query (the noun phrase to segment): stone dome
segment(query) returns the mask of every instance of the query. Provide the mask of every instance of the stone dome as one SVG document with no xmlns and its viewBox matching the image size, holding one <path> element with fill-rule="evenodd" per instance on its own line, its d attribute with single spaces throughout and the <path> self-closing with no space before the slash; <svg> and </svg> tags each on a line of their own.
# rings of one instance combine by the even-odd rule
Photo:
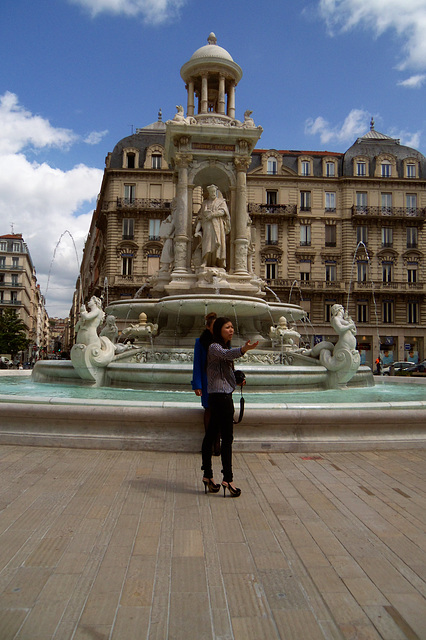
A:
<svg viewBox="0 0 426 640">
<path fill-rule="evenodd" d="M 213 31 L 208 38 L 208 44 L 197 49 L 191 57 L 190 60 L 194 60 L 202 58 L 219 58 L 233 62 L 232 56 L 224 48 L 217 45 L 217 39 Z"/>
</svg>

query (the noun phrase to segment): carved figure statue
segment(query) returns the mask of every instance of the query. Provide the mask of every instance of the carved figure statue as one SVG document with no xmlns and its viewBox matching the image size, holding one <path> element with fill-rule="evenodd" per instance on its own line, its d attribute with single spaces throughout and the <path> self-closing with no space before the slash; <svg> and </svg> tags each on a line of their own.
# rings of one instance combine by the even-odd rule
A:
<svg viewBox="0 0 426 640">
<path fill-rule="evenodd" d="M 108 315 L 105 321 L 105 325 L 100 333 L 100 337 L 106 336 L 114 345 L 116 343 L 118 336 L 118 328 L 116 324 L 116 318 L 112 315 Z"/>
<path fill-rule="evenodd" d="M 94 344 L 101 344 L 97 331 L 97 329 L 103 322 L 105 315 L 102 309 L 102 302 L 98 297 L 92 296 L 88 302 L 89 312 L 84 304 L 81 306 L 80 317 L 75 327 L 76 333 L 77 331 L 76 343 L 85 345 Z"/>
<path fill-rule="evenodd" d="M 295 343 L 301 336 L 296 330 L 289 328 L 285 316 L 281 316 L 276 326 L 271 326 L 270 329 L 269 336 L 273 343 L 277 344 L 282 346 L 284 350 L 289 351 L 295 350 L 297 348 Z"/>
<path fill-rule="evenodd" d="M 104 320 L 105 315 L 102 309 L 102 303 L 100 299 L 93 295 L 88 302 L 89 311 L 84 304 L 81 306 L 80 316 L 75 328 L 77 333 L 76 342 L 73 346 L 70 354 L 72 363 L 79 376 L 83 379 L 94 381 L 97 385 L 102 386 L 104 382 L 106 373 L 106 368 L 115 356 L 115 347 L 111 340 L 106 336 L 98 336 L 97 330 Z"/>
<path fill-rule="evenodd" d="M 176 207 L 176 198 L 173 198 L 171 205 L 172 211 L 160 225 L 159 234 L 163 241 L 163 247 L 160 259 L 160 271 L 165 272 L 169 271 L 174 261 L 174 242 L 175 226 L 174 215 Z"/>
<path fill-rule="evenodd" d="M 255 125 L 254 120 L 251 116 L 253 112 L 252 110 L 246 110 L 244 114 L 244 118 L 243 127 L 246 128 L 255 128 Z"/>
<path fill-rule="evenodd" d="M 216 185 L 209 185 L 207 188 L 207 198 L 204 199 L 197 217 L 194 236 L 201 239 L 201 267 L 218 267 L 225 268 L 226 264 L 226 235 L 231 231 L 231 224 L 229 211 L 225 199 L 219 194 Z"/>
<path fill-rule="evenodd" d="M 147 321 L 147 317 L 146 313 L 142 312 L 139 316 L 139 324 L 133 324 L 123 330 L 121 336 L 121 340 L 135 339 L 136 342 L 142 342 L 156 335 L 158 331 L 158 324 L 154 324 Z"/>
<path fill-rule="evenodd" d="M 331 308 L 331 317 L 330 324 L 339 337 L 336 344 L 325 341 L 320 342 L 311 349 L 302 349 L 298 350 L 299 353 L 313 357 L 319 357 L 320 362 L 330 372 L 329 377 L 329 381 L 330 387 L 336 387 L 340 384 L 348 382 L 354 376 L 360 365 L 360 355 L 356 348 L 356 326 L 352 319 L 345 311 L 343 306 L 339 304 L 334 304 Z"/>
<path fill-rule="evenodd" d="M 177 112 L 174 117 L 172 121 L 168 120 L 166 124 L 170 122 L 172 122 L 180 124 L 196 124 L 196 121 L 197 122 L 195 118 L 190 116 L 186 117 L 184 115 L 184 110 L 182 106 L 183 105 L 176 105 L 176 108 Z"/>
</svg>

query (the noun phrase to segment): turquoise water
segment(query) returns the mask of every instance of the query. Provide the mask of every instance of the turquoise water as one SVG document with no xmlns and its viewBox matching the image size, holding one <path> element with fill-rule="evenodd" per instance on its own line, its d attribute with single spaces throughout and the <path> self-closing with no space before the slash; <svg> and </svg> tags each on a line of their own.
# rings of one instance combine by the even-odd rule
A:
<svg viewBox="0 0 426 640">
<path fill-rule="evenodd" d="M 189 403 L 200 406 L 200 402 L 191 389 L 186 390 L 149 389 L 149 390 L 107 387 L 100 388 L 69 384 L 35 383 L 30 377 L 2 376 L 0 380 L 0 402 L 6 400 L 5 396 L 15 396 L 17 401 L 21 400 L 28 402 L 30 397 L 34 402 L 59 402 L 69 398 L 74 403 L 118 404 L 161 403 Z M 373 387 L 320 391 L 288 392 L 284 393 L 277 391 L 267 393 L 250 391 L 249 386 L 243 391 L 247 404 L 296 404 L 304 406 L 311 405 L 358 404 L 408 402 L 426 402 L 426 385 L 406 383 L 402 384 L 380 384 Z M 239 399 L 240 393 L 236 390 L 234 397 L 236 404 Z"/>
</svg>

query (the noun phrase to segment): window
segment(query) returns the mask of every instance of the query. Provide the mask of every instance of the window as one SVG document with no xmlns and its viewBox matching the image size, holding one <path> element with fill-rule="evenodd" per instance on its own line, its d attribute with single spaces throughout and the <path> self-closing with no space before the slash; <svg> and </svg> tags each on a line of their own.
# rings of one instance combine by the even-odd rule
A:
<svg viewBox="0 0 426 640">
<path fill-rule="evenodd" d="M 357 322 L 361 323 L 365 323 L 368 322 L 368 303 L 365 301 L 359 301 L 357 304 Z"/>
<path fill-rule="evenodd" d="M 336 226 L 334 225 L 327 225 L 326 223 L 325 228 L 325 246 L 328 247 L 335 247 L 336 245 Z"/>
<path fill-rule="evenodd" d="M 408 324 L 417 324 L 419 321 L 419 307 L 418 302 L 413 301 L 409 301 L 407 305 L 407 320 Z"/>
<path fill-rule="evenodd" d="M 388 324 L 393 323 L 393 301 L 384 301 L 382 305 L 383 320 L 383 324 L 384 323 Z"/>
<path fill-rule="evenodd" d="M 393 271 L 392 267 L 393 267 L 392 263 L 388 262 L 383 262 L 382 265 L 382 280 L 384 283 L 388 283 L 392 282 L 392 271 Z"/>
<path fill-rule="evenodd" d="M 5 258 L 6 257 L 2 256 L 0 258 L 0 268 L 5 268 Z"/>
<path fill-rule="evenodd" d="M 267 205 L 276 205 L 277 203 L 278 198 L 277 197 L 277 191 L 267 190 L 266 193 L 266 201 Z"/>
<path fill-rule="evenodd" d="M 336 193 L 334 192 L 326 192 L 325 195 L 325 209 L 331 211 L 335 211 L 336 209 Z"/>
<path fill-rule="evenodd" d="M 152 169 L 161 169 L 162 165 L 162 156 L 159 154 L 153 154 L 152 157 Z"/>
<path fill-rule="evenodd" d="M 363 226 L 357 226 L 356 231 L 356 236 L 357 244 L 361 243 L 361 242 L 366 245 L 367 245 L 368 239 L 368 228 L 369 227 L 361 225 Z"/>
<path fill-rule="evenodd" d="M 129 239 L 133 239 L 134 237 L 134 219 L 132 218 L 125 218 L 123 219 L 122 228 L 122 239 L 124 240 Z"/>
<path fill-rule="evenodd" d="M 19 283 L 18 278 L 19 278 L 18 274 L 12 274 L 11 277 L 11 282 L 12 286 L 17 286 Z"/>
<path fill-rule="evenodd" d="M 406 177 L 409 178 L 415 178 L 416 176 L 416 165 L 412 163 L 407 163 L 406 168 Z"/>
<path fill-rule="evenodd" d="M 0 241 L 0 251 L 7 251 L 7 241 Z"/>
<path fill-rule="evenodd" d="M 407 249 L 410 249 L 417 248 L 418 244 L 418 231 L 417 227 L 407 227 L 406 232 L 407 245 Z"/>
<path fill-rule="evenodd" d="M 303 246 L 310 246 L 311 244 L 311 229 L 310 225 L 301 225 L 300 228 L 300 245 Z"/>
<path fill-rule="evenodd" d="M 407 282 L 410 283 L 415 283 L 418 281 L 417 274 L 417 264 L 412 264 L 408 263 L 407 268 Z"/>
<path fill-rule="evenodd" d="M 15 291 L 11 291 L 10 294 L 10 299 L 12 303 L 17 303 L 18 301 L 17 292 Z"/>
<path fill-rule="evenodd" d="M 335 163 L 333 162 L 326 162 L 326 176 L 329 177 L 334 177 L 335 175 Z"/>
<path fill-rule="evenodd" d="M 309 191 L 301 191 L 300 194 L 300 209 L 303 211 L 310 211 L 311 209 L 311 192 Z"/>
<path fill-rule="evenodd" d="M 13 243 L 12 246 L 12 251 L 15 252 L 21 252 L 21 244 L 19 243 Z"/>
<path fill-rule="evenodd" d="M 369 281 L 368 280 L 368 262 L 364 261 L 359 261 L 357 264 L 357 281 L 360 283 Z"/>
<path fill-rule="evenodd" d="M 12 267 L 14 268 L 18 268 L 19 266 L 19 258 L 17 257 L 12 257 Z"/>
<path fill-rule="evenodd" d="M 357 161 L 356 166 L 356 175 L 362 177 L 362 176 L 366 176 L 366 162 L 364 161 Z"/>
<path fill-rule="evenodd" d="M 125 276 L 130 276 L 132 275 L 133 267 L 133 256 L 130 254 L 126 255 L 122 255 L 122 275 Z"/>
<path fill-rule="evenodd" d="M 300 274 L 300 280 L 306 282 L 310 280 L 310 272 L 306 271 L 301 271 Z"/>
<path fill-rule="evenodd" d="M 391 177 L 392 173 L 392 166 L 390 162 L 386 160 L 381 162 L 381 177 Z"/>
<path fill-rule="evenodd" d="M 310 161 L 302 161 L 301 164 L 301 172 L 302 176 L 309 176 L 311 173 L 310 167 L 311 165 Z"/>
<path fill-rule="evenodd" d="M 278 243 L 278 225 L 276 224 L 266 224 L 265 233 L 266 244 L 269 245 L 277 245 Z"/>
<path fill-rule="evenodd" d="M 325 268 L 325 278 L 326 282 L 335 282 L 337 278 L 336 277 L 336 264 L 334 263 L 326 263 Z"/>
<path fill-rule="evenodd" d="M 136 187 L 135 185 L 127 184 L 128 185 L 124 185 L 124 196 L 125 202 L 126 204 L 130 204 L 134 202 L 135 198 L 135 193 Z"/>
<path fill-rule="evenodd" d="M 417 208 L 417 195 L 415 194 L 406 194 L 406 205 L 407 213 L 415 213 Z"/>
<path fill-rule="evenodd" d="M 331 311 L 332 306 L 335 304 L 335 301 L 329 301 L 325 303 L 325 322 L 329 323 L 331 319 L 332 316 Z"/>
<path fill-rule="evenodd" d="M 381 205 L 382 213 L 392 213 L 392 194 L 390 193 L 382 193 L 381 196 Z"/>
<path fill-rule="evenodd" d="M 268 158 L 267 163 L 267 174 L 272 175 L 276 175 L 277 173 L 277 162 L 276 158 Z"/>
<path fill-rule="evenodd" d="M 357 192 L 356 195 L 356 202 L 357 212 L 362 213 L 366 213 L 367 203 L 367 192 Z"/>
<path fill-rule="evenodd" d="M 268 261 L 265 263 L 266 271 L 266 280 L 272 280 L 276 279 L 277 275 L 277 266 L 276 262 Z"/>
<path fill-rule="evenodd" d="M 135 169 L 135 154 L 130 152 L 128 153 L 127 154 L 127 168 Z"/>
<path fill-rule="evenodd" d="M 389 248 L 393 246 L 393 229 L 390 227 L 384 227 L 381 229 L 382 241 L 382 247 L 385 248 Z"/>
<path fill-rule="evenodd" d="M 150 219 L 149 222 L 149 240 L 160 240 L 159 229 L 160 231 L 160 220 L 158 219 Z"/>
</svg>

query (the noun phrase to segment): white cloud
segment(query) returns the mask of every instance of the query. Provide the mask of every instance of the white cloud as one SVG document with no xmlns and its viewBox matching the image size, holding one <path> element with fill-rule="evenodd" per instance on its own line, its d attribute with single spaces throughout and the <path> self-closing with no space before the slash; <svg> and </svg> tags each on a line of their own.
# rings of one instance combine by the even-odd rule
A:
<svg viewBox="0 0 426 640">
<path fill-rule="evenodd" d="M 78 4 L 89 11 L 93 17 L 101 13 L 121 14 L 130 17 L 141 16 L 147 24 L 159 24 L 169 20 L 178 15 L 180 8 L 185 4 L 186 0 L 69 0 L 75 4 Z"/>
<path fill-rule="evenodd" d="M 16 95 L 10 92 L 6 92 L 3 96 L 0 96 L 0 153 L 15 153 L 29 146 L 40 148 L 48 146 L 55 147 L 66 147 L 76 141 L 76 136 L 69 129 L 55 128 L 50 125 L 49 121 L 27 111 L 25 108 L 18 104 L 18 99 Z"/>
<path fill-rule="evenodd" d="M 424 83 L 426 79 L 426 74 L 418 74 L 412 76 L 405 80 L 397 83 L 399 86 L 403 86 L 409 88 L 420 88 Z"/>
<path fill-rule="evenodd" d="M 66 171 L 55 168 L 46 163 L 31 162 L 24 153 L 35 148 L 68 146 L 80 138 L 70 130 L 52 127 L 48 121 L 39 116 L 35 116 L 21 106 L 15 94 L 7 93 L 0 98 L 0 210 L 2 214 L 1 234 L 10 233 L 12 224 L 15 233 L 22 233 L 30 252 L 42 293 L 46 292 L 47 280 L 54 252 L 59 239 L 66 229 L 71 233 L 77 249 L 78 260 L 72 239 L 66 233 L 58 247 L 52 268 L 47 297 L 48 315 L 67 315 L 72 301 L 72 295 L 79 269 L 77 262 L 81 260 L 84 241 L 89 229 L 92 211 L 102 178 L 102 171 L 82 164 Z"/>
<path fill-rule="evenodd" d="M 305 124 L 305 133 L 311 135 L 319 135 L 322 144 L 339 143 L 348 143 L 354 142 L 356 138 L 365 133 L 368 129 L 368 125 L 370 118 L 370 114 L 363 110 L 357 109 L 352 109 L 341 125 L 333 126 L 321 116 L 314 119 L 308 119 Z"/>
<path fill-rule="evenodd" d="M 396 0 L 320 0 L 319 4 L 320 12 L 327 24 L 331 34 L 337 31 L 347 31 L 356 27 L 360 26 L 373 31 L 379 36 L 389 29 L 395 31 L 401 40 L 401 58 L 398 66 L 399 70 L 412 69 L 426 69 L 426 40 L 424 36 L 426 29 L 426 0 L 412 0 L 408 1 Z"/>
<path fill-rule="evenodd" d="M 92 132 L 87 135 L 84 140 L 85 143 L 91 145 L 95 145 L 99 143 L 108 133 L 108 129 L 103 131 L 98 131 L 100 132 L 94 131 Z"/>
</svg>

